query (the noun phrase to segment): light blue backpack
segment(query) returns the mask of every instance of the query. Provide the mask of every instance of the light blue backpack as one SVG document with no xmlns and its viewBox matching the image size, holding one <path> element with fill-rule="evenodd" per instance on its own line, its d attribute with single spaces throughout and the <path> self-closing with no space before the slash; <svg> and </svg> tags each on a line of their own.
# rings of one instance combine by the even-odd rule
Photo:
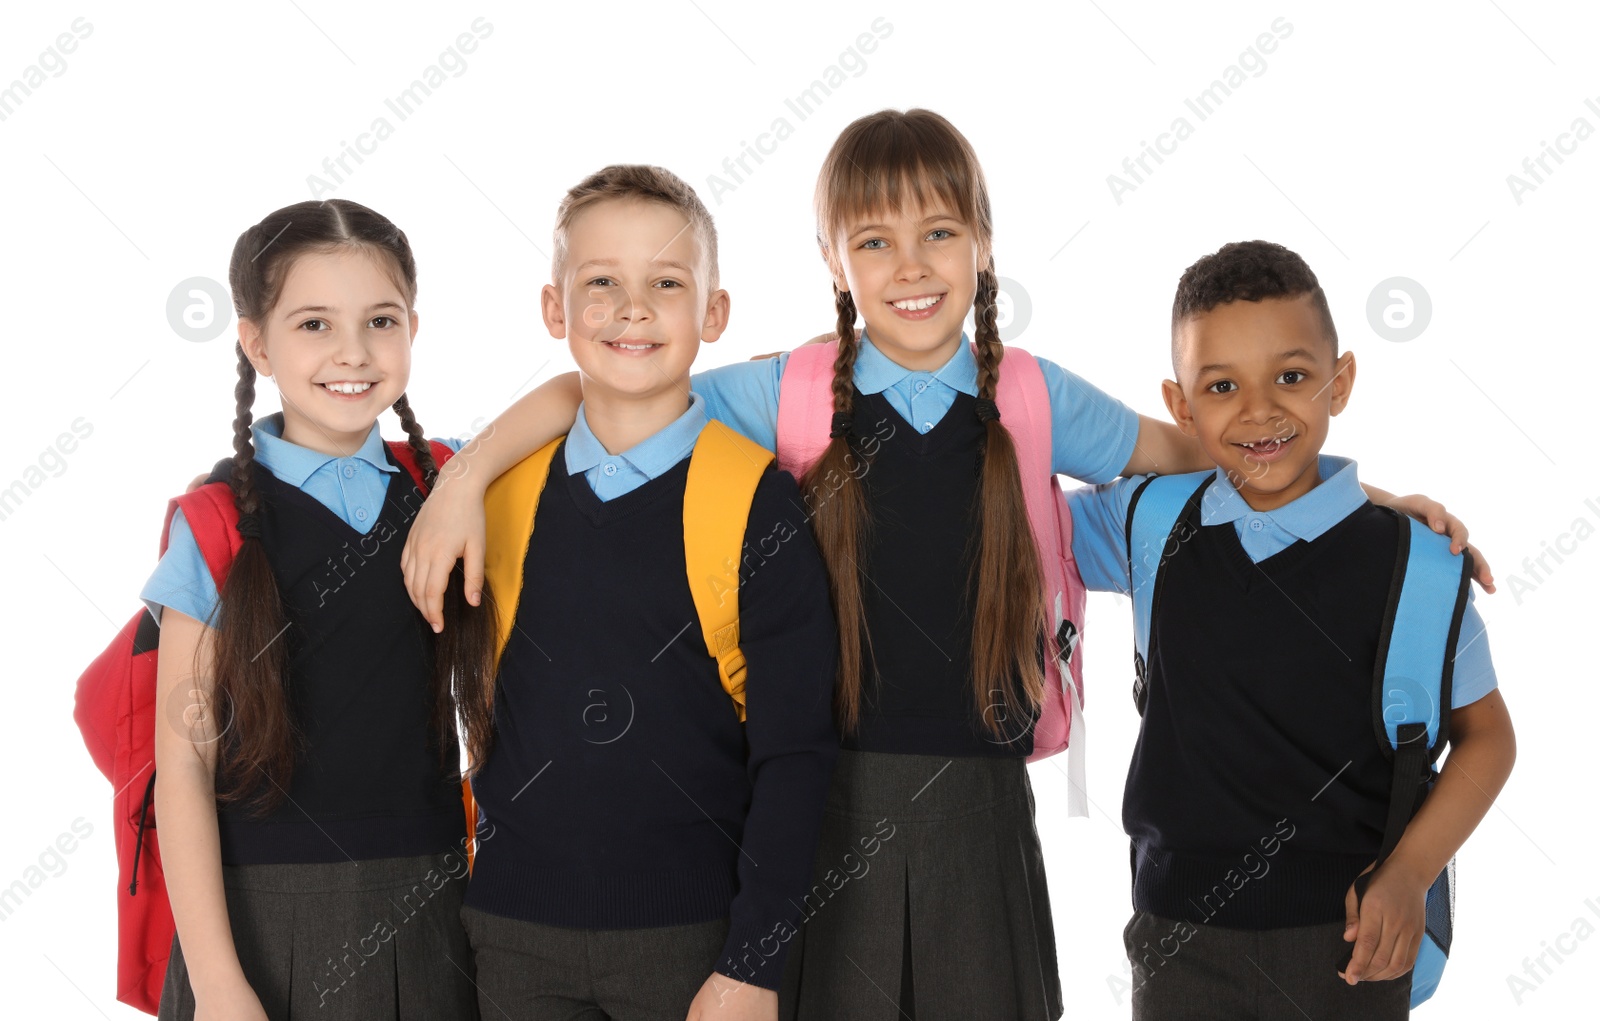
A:
<svg viewBox="0 0 1600 1021">
<path fill-rule="evenodd" d="M 1470 555 L 1452 555 L 1449 541 L 1412 518 L 1402 516 L 1396 563 L 1379 645 L 1372 694 L 1374 737 L 1393 766 L 1393 781 L 1379 865 L 1387 859 L 1438 776 L 1436 762 L 1447 744 L 1453 662 L 1472 571 Z M 1143 712 L 1152 619 L 1161 589 L 1161 566 L 1198 528 L 1200 504 L 1215 472 L 1148 478 L 1134 493 L 1128 515 L 1126 537 L 1132 592 L 1136 646 L 1134 698 Z M 1452 944 L 1455 864 L 1453 859 L 1430 887 L 1426 902 L 1426 930 L 1412 974 L 1412 1008 L 1431 997 L 1438 985 Z M 1357 896 L 1363 896 L 1374 870 L 1355 880 Z"/>
</svg>

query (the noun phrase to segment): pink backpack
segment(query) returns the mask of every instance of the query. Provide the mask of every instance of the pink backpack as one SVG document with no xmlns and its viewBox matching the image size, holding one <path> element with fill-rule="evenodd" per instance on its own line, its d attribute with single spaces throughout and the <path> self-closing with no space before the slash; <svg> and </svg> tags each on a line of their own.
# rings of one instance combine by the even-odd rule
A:
<svg viewBox="0 0 1600 1021">
<path fill-rule="evenodd" d="M 1047 640 L 1045 699 L 1035 730 L 1031 763 L 1068 749 L 1069 815 L 1087 815 L 1087 796 L 1083 781 L 1084 738 L 1081 642 L 1086 593 L 1072 553 L 1072 520 L 1063 494 L 1051 470 L 1052 423 L 1049 396 L 1039 364 L 1027 351 L 1006 347 L 995 401 L 1016 445 L 1025 500 L 1043 570 L 1045 607 L 1053 629 Z M 831 388 L 838 343 L 803 345 L 791 353 L 782 376 L 777 427 L 778 465 L 799 479 L 828 445 L 833 408 Z"/>
</svg>

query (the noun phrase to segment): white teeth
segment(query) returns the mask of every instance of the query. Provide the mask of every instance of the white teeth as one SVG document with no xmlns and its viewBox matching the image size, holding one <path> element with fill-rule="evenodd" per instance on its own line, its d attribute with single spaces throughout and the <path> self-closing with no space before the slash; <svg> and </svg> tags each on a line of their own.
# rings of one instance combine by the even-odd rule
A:
<svg viewBox="0 0 1600 1021">
<path fill-rule="evenodd" d="M 370 382 L 335 382 L 321 384 L 326 388 L 334 392 L 346 394 L 356 394 L 365 392 L 374 384 Z"/>
<path fill-rule="evenodd" d="M 919 310 L 931 307 L 943 299 L 943 295 L 925 297 L 894 302 L 892 303 L 894 307 L 904 310 Z"/>
<path fill-rule="evenodd" d="M 621 349 L 631 351 L 638 351 L 647 350 L 657 345 L 649 344 L 631 344 L 614 340 L 613 345 Z"/>
</svg>

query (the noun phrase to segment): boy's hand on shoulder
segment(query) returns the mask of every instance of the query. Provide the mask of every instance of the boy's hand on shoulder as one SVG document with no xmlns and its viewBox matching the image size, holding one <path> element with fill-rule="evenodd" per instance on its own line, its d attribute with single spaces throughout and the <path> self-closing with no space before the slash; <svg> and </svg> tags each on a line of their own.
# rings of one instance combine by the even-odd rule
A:
<svg viewBox="0 0 1600 1021">
<path fill-rule="evenodd" d="M 1392 858 L 1377 872 L 1358 905 L 1355 883 L 1348 889 L 1345 903 L 1347 920 L 1343 939 L 1354 944 L 1351 960 L 1339 974 L 1350 986 L 1362 981 L 1380 981 L 1398 978 L 1410 972 L 1415 962 L 1425 930 L 1426 898 L 1431 882 L 1411 875 Z M 1370 865 L 1362 874 L 1373 871 Z"/>
<path fill-rule="evenodd" d="M 444 627 L 443 598 L 457 559 L 462 561 L 467 601 L 474 606 L 480 605 L 484 573 L 485 539 L 484 485 L 474 485 L 469 475 L 450 477 L 448 464 L 437 485 L 424 502 L 413 523 L 401 556 L 401 566 L 407 591 L 412 601 L 437 634 Z"/>
<path fill-rule="evenodd" d="M 745 983 L 719 973 L 714 972 L 703 985 L 690 1006 L 686 1021 L 778 1021 L 778 992 Z"/>
</svg>

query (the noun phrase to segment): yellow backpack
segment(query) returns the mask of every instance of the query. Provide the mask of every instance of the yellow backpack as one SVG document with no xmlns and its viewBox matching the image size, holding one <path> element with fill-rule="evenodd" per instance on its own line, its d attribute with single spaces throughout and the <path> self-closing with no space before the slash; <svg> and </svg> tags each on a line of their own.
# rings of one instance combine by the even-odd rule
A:
<svg viewBox="0 0 1600 1021">
<path fill-rule="evenodd" d="M 686 572 L 707 651 L 717 661 L 721 684 L 734 703 L 740 722 L 745 720 L 745 660 L 739 646 L 738 602 L 739 572 L 745 530 L 757 484 L 774 454 L 713 419 L 702 429 L 690 460 L 683 509 Z M 496 661 L 505 649 L 516 618 L 523 580 L 523 568 L 539 502 L 554 454 L 562 441 L 557 439 L 522 461 L 490 485 L 485 496 L 486 532 L 485 576 L 496 598 L 497 618 Z"/>
</svg>

